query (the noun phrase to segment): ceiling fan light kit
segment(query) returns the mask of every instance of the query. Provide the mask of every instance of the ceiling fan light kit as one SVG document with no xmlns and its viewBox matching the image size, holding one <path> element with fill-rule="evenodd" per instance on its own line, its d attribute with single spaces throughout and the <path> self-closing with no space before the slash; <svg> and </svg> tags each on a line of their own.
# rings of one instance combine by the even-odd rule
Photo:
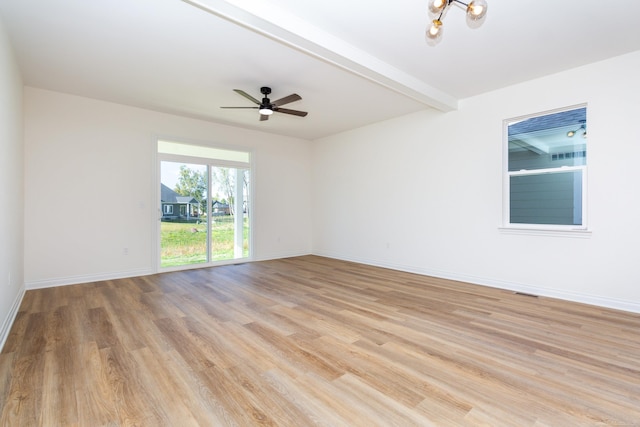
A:
<svg viewBox="0 0 640 427">
<path fill-rule="evenodd" d="M 467 19 L 477 25 L 481 23 L 487 12 L 487 4 L 486 0 L 472 0 L 468 3 L 458 0 L 430 0 L 428 8 L 430 14 L 438 16 L 432 21 L 426 32 L 427 43 L 433 46 L 441 40 L 443 32 L 443 25 L 442 20 L 443 16 L 452 4 L 456 3 L 466 8 Z"/>
<path fill-rule="evenodd" d="M 258 109 L 260 116 L 260 121 L 268 120 L 269 116 L 275 112 L 298 116 L 301 117 L 305 117 L 308 113 L 303 111 L 281 108 L 280 106 L 303 99 L 299 95 L 295 93 L 272 102 L 268 97 L 271 92 L 271 88 L 264 86 L 259 89 L 263 96 L 262 100 L 260 101 L 242 90 L 238 89 L 234 89 L 235 92 L 248 99 L 258 106 L 252 107 L 220 107 L 227 109 Z"/>
</svg>

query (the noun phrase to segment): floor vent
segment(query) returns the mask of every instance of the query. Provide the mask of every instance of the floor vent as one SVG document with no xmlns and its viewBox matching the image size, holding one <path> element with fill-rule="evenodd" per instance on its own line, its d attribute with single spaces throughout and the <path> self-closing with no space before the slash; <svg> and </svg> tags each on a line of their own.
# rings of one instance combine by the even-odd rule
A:
<svg viewBox="0 0 640 427">
<path fill-rule="evenodd" d="M 514 292 L 515 295 L 527 296 L 528 297 L 538 298 L 538 295 L 532 294 L 521 292 Z"/>
</svg>

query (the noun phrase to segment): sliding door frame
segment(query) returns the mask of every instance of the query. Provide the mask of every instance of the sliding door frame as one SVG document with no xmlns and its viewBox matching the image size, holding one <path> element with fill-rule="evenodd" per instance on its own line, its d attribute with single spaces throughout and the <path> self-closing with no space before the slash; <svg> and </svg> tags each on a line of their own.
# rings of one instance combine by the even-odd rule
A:
<svg viewBox="0 0 640 427">
<path fill-rule="evenodd" d="M 185 155 L 158 153 L 158 142 L 163 141 L 176 141 L 176 138 L 157 138 L 154 142 L 155 161 L 154 166 L 155 173 L 153 198 L 154 202 L 152 234 L 152 241 L 154 246 L 152 263 L 154 272 L 166 272 L 201 268 L 254 261 L 254 222 L 255 210 L 253 154 L 251 150 L 239 147 L 233 147 L 192 142 L 180 140 L 179 144 L 247 154 L 249 160 L 246 162 Z M 249 251 L 248 257 L 223 260 L 212 261 L 211 254 L 211 206 L 207 210 L 207 262 L 171 267 L 161 267 L 161 240 L 160 236 L 162 215 L 160 190 L 161 186 L 161 165 L 163 161 L 202 165 L 206 166 L 207 174 L 207 204 L 211 204 L 211 175 L 213 167 L 226 167 L 240 169 L 249 171 L 248 194 L 247 203 L 249 207 L 248 211 L 249 233 L 248 239 Z"/>
</svg>

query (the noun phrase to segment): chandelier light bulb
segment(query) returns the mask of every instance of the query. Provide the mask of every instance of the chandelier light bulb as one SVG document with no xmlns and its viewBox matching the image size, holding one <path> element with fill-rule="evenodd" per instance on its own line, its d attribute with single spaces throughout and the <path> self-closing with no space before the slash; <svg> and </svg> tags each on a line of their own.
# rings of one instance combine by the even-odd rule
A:
<svg viewBox="0 0 640 427">
<path fill-rule="evenodd" d="M 427 29 L 426 33 L 426 37 L 430 40 L 435 41 L 439 40 L 442 36 L 443 29 L 442 27 L 442 23 L 440 20 L 436 19 L 432 21 L 432 25 Z"/>
<path fill-rule="evenodd" d="M 259 113 L 262 115 L 269 115 L 273 114 L 273 110 L 269 108 L 265 107 L 261 107 L 259 110 Z"/>
<path fill-rule="evenodd" d="M 444 8 L 447 4 L 447 0 L 431 0 L 429 3 L 429 11 L 434 14 L 439 14 Z"/>
<path fill-rule="evenodd" d="M 469 3 L 467 9 L 467 13 L 469 18 L 473 20 L 480 20 L 486 15 L 487 11 L 487 4 L 486 0 L 474 0 Z"/>
</svg>

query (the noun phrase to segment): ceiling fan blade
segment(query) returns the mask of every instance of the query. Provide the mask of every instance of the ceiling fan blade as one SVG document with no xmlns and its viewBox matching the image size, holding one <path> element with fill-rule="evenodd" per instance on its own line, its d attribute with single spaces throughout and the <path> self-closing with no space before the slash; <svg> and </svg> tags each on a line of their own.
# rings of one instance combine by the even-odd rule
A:
<svg viewBox="0 0 640 427">
<path fill-rule="evenodd" d="M 265 121 L 269 119 L 269 115 L 265 115 L 261 114 L 260 117 L 260 121 Z"/>
<path fill-rule="evenodd" d="M 248 99 L 254 103 L 259 105 L 260 103 L 260 101 L 248 94 L 242 90 L 237 89 L 233 89 L 235 92 Z"/>
<path fill-rule="evenodd" d="M 278 106 L 297 101 L 303 99 L 297 94 L 292 94 L 288 96 L 287 96 L 276 101 L 273 101 L 272 104 Z"/>
<path fill-rule="evenodd" d="M 228 109 L 257 109 L 260 107 L 223 107 L 225 106 L 219 108 Z"/>
<path fill-rule="evenodd" d="M 287 114 L 303 117 L 307 116 L 308 112 L 307 112 L 296 110 L 281 108 L 276 108 L 278 107 L 274 108 L 274 111 Z"/>
</svg>

